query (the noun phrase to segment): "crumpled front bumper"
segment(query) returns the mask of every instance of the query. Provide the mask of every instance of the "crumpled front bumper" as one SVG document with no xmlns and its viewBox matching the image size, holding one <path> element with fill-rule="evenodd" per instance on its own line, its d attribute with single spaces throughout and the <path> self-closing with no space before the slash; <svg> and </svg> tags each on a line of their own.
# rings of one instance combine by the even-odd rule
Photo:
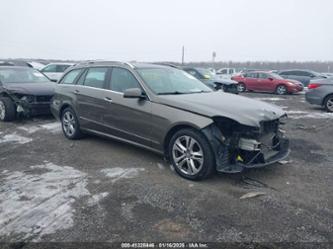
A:
<svg viewBox="0 0 333 249">
<path fill-rule="evenodd" d="M 278 162 L 287 158 L 290 152 L 289 145 L 289 139 L 285 138 L 280 138 L 280 149 L 277 154 L 267 158 L 264 163 L 259 163 L 245 164 L 237 162 L 236 164 L 244 169 L 247 168 L 258 168 L 267 166 Z"/>
<path fill-rule="evenodd" d="M 240 153 L 236 151 L 240 148 L 233 148 L 229 145 L 224 144 L 221 140 L 222 134 L 220 130 L 214 124 L 202 130 L 206 136 L 210 143 L 215 156 L 216 166 L 216 171 L 224 173 L 239 173 L 247 169 L 264 167 L 278 162 L 287 158 L 290 152 L 289 145 L 289 139 L 283 136 L 279 137 L 279 141 L 278 146 L 268 149 L 263 149 L 259 151 L 253 152 L 254 154 L 253 158 L 257 157 L 258 159 L 260 156 L 260 160 L 240 160 L 236 160 Z"/>
</svg>

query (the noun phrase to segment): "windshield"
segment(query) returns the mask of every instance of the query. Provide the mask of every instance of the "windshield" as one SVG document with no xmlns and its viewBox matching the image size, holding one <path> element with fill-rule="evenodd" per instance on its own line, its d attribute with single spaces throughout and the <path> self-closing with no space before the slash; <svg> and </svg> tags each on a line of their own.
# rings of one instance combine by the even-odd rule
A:
<svg viewBox="0 0 333 249">
<path fill-rule="evenodd" d="M 270 74 L 272 78 L 277 79 L 285 79 L 279 75 L 275 73 L 272 73 Z"/>
<path fill-rule="evenodd" d="M 215 77 L 214 76 L 214 74 L 208 69 L 198 68 L 197 70 L 205 77 L 203 78 L 207 78 L 207 79 Z"/>
<path fill-rule="evenodd" d="M 325 77 L 322 73 L 314 72 L 316 71 L 311 71 L 312 74 L 316 77 Z"/>
<path fill-rule="evenodd" d="M 45 82 L 49 82 L 50 80 L 37 70 L 29 68 L 0 68 L 0 82 L 5 83 L 34 83 Z"/>
<path fill-rule="evenodd" d="M 139 69 L 137 70 L 139 74 L 143 80 L 154 93 L 159 94 L 185 94 L 203 92 L 211 92 L 212 90 L 207 86 L 203 83 L 195 78 L 191 75 L 181 70 L 173 68 L 147 68 L 145 69 Z"/>
</svg>

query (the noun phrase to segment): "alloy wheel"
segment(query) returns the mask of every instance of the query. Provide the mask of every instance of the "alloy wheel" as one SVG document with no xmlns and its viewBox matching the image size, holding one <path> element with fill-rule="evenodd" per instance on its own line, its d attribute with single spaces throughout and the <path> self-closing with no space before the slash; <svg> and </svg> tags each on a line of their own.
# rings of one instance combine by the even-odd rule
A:
<svg viewBox="0 0 333 249">
<path fill-rule="evenodd" d="M 178 169 L 183 173 L 187 175 L 195 175 L 202 169 L 204 161 L 204 156 L 203 151 L 199 143 L 193 138 L 187 135 L 185 135 L 176 139 L 173 145 L 172 152 L 173 160 Z"/>
<path fill-rule="evenodd" d="M 76 123 L 74 115 L 69 111 L 67 111 L 63 114 L 62 123 L 64 131 L 65 132 L 67 136 L 71 137 L 75 134 L 76 128 Z"/>
<path fill-rule="evenodd" d="M 287 91 L 286 87 L 284 86 L 278 86 L 277 89 L 277 93 L 280 95 L 284 95 Z"/>
<path fill-rule="evenodd" d="M 237 88 L 238 92 L 244 92 L 245 90 L 245 85 L 241 83 L 237 85 Z"/>
<path fill-rule="evenodd" d="M 5 118 L 6 112 L 6 108 L 4 103 L 2 102 L 4 101 L 0 101 L 0 120 L 4 120 Z"/>
</svg>

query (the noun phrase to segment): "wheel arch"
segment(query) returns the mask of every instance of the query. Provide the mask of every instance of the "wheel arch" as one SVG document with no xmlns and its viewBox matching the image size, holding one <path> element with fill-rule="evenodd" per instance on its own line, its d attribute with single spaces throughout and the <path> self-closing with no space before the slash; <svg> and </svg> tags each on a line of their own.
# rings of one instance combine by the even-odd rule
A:
<svg viewBox="0 0 333 249">
<path fill-rule="evenodd" d="M 71 108 L 75 111 L 72 105 L 68 103 L 62 103 L 64 104 L 60 107 L 59 112 L 59 119 L 61 119 L 62 114 L 65 109 L 67 108 Z"/>
<path fill-rule="evenodd" d="M 329 93 L 323 98 L 322 102 L 322 106 L 324 106 L 327 98 L 330 96 L 333 96 L 333 92 L 330 93 Z"/>
<path fill-rule="evenodd" d="M 168 149 L 169 143 L 173 135 L 180 130 L 185 129 L 192 129 L 200 132 L 201 130 L 200 128 L 190 123 L 179 123 L 170 128 L 165 137 L 164 138 L 163 145 L 163 149 L 164 155 L 167 160 L 169 160 L 168 151 Z"/>
</svg>

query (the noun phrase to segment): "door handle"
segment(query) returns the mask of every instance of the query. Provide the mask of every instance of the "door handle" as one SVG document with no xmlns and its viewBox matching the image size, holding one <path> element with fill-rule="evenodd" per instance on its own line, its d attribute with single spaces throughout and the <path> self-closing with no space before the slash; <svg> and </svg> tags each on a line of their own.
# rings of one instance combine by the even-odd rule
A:
<svg viewBox="0 0 333 249">
<path fill-rule="evenodd" d="M 74 90 L 74 94 L 78 94 L 80 91 L 76 89 Z"/>
<path fill-rule="evenodd" d="M 109 97 L 105 97 L 104 100 L 108 102 L 112 103 L 112 99 Z"/>
</svg>

